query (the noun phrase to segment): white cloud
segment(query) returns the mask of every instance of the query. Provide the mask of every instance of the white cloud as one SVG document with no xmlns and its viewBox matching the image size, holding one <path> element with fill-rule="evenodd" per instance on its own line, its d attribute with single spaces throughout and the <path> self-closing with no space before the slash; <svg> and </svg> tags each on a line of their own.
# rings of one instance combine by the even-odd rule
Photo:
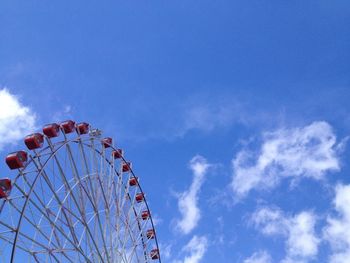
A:
<svg viewBox="0 0 350 263">
<path fill-rule="evenodd" d="M 6 144 L 15 144 L 19 140 L 23 139 L 26 134 L 33 132 L 35 129 L 36 116 L 29 107 L 23 106 L 15 95 L 11 94 L 7 89 L 1 89 L 0 92 L 0 151 Z"/>
<path fill-rule="evenodd" d="M 255 212 L 252 216 L 252 221 L 256 227 L 259 227 L 259 231 L 266 235 L 274 235 L 278 234 L 283 235 L 288 235 L 288 222 L 287 218 L 284 217 L 283 213 L 280 209 L 264 207 L 265 208 L 261 208 Z"/>
<path fill-rule="evenodd" d="M 183 260 L 179 260 L 173 262 L 175 263 L 199 263 L 203 257 L 206 252 L 208 245 L 208 241 L 206 237 L 204 236 L 197 236 L 195 235 L 189 242 L 185 247 L 183 247 L 182 251 L 189 254 L 185 256 Z"/>
<path fill-rule="evenodd" d="M 265 251 L 261 251 L 254 253 L 252 256 L 246 259 L 245 259 L 243 263 L 271 263 L 272 261 L 271 256 Z"/>
<path fill-rule="evenodd" d="M 327 217 L 328 224 L 324 230 L 324 238 L 329 241 L 332 247 L 333 253 L 330 257 L 329 263 L 348 263 L 350 258 L 350 185 L 338 185 L 336 188 L 336 194 L 335 198 L 333 202 L 338 215 L 337 217 Z"/>
<path fill-rule="evenodd" d="M 287 129 L 282 129 L 272 132 L 265 133 L 263 136 L 263 142 L 258 154 L 245 149 L 239 152 L 233 160 L 233 173 L 232 188 L 237 197 L 241 198 L 248 194 L 252 189 L 271 188 L 277 185 L 282 178 L 289 177 L 294 179 L 303 177 L 307 177 L 319 180 L 323 178 L 326 172 L 339 170 L 339 162 L 337 154 L 336 136 L 334 134 L 330 125 L 325 122 L 315 122 L 310 125 L 301 128 Z"/>
<path fill-rule="evenodd" d="M 197 204 L 198 200 L 198 195 L 200 191 L 202 185 L 207 171 L 210 166 L 205 158 L 201 156 L 197 155 L 190 160 L 190 167 L 193 172 L 193 180 L 191 185 L 189 189 L 184 192 L 179 194 L 178 205 L 179 210 L 182 216 L 181 220 L 177 221 L 177 226 L 182 233 L 187 234 L 191 232 L 197 225 L 199 221 L 201 216 L 200 211 Z"/>
<path fill-rule="evenodd" d="M 286 262 L 301 262 L 306 261 L 312 259 L 316 257 L 318 253 L 318 247 L 320 240 L 315 233 L 315 226 L 316 220 L 315 215 L 309 212 L 302 212 L 289 220 L 291 221 L 289 228 L 289 236 L 287 242 L 287 252 L 288 256 Z"/>
<path fill-rule="evenodd" d="M 304 211 L 294 216 L 286 216 L 280 209 L 272 208 L 261 208 L 254 213 L 252 217 L 252 221 L 257 229 L 266 235 L 279 235 L 285 238 L 286 258 L 282 261 L 283 263 L 296 262 L 307 262 L 314 259 L 318 253 L 318 247 L 320 240 L 315 233 L 316 216 L 313 213 Z"/>
</svg>

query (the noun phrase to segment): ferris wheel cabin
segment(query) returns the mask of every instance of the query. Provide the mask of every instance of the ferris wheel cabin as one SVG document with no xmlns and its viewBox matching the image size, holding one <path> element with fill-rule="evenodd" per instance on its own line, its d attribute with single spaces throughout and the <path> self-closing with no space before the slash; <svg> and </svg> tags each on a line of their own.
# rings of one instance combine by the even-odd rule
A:
<svg viewBox="0 0 350 263">
<path fill-rule="evenodd" d="M 122 167 L 122 171 L 125 172 L 129 172 L 131 170 L 132 164 L 131 162 L 126 162 L 124 163 L 123 163 Z"/>
<path fill-rule="evenodd" d="M 80 123 L 76 124 L 76 130 L 78 134 L 87 134 L 89 131 L 89 124 L 85 122 Z"/>
<path fill-rule="evenodd" d="M 9 195 L 12 188 L 12 184 L 10 179 L 8 178 L 3 178 L 5 179 L 0 179 L 0 199 L 5 198 L 7 198 Z"/>
<path fill-rule="evenodd" d="M 159 250 L 157 249 L 153 249 L 152 251 L 151 249 L 150 255 L 152 260 L 160 259 L 159 258 Z"/>
<path fill-rule="evenodd" d="M 52 124 L 47 124 L 43 129 L 43 133 L 49 138 L 57 137 L 58 136 L 60 132 L 59 125 L 56 123 L 50 123 Z"/>
<path fill-rule="evenodd" d="M 143 220 L 147 220 L 149 217 L 149 212 L 150 211 L 146 210 L 141 213 L 141 217 Z"/>
<path fill-rule="evenodd" d="M 16 152 L 10 153 L 6 158 L 6 162 L 9 167 L 12 171 L 14 169 L 23 168 L 24 167 L 27 161 L 28 156 L 26 152 L 24 151 L 18 151 Z"/>
<path fill-rule="evenodd" d="M 138 178 L 137 177 L 133 177 L 129 179 L 129 186 L 136 186 L 138 183 Z"/>
<path fill-rule="evenodd" d="M 144 201 L 144 193 L 137 193 L 135 199 L 137 203 L 141 203 L 140 202 Z"/>
<path fill-rule="evenodd" d="M 122 149 L 118 149 L 113 151 L 112 150 L 112 155 L 115 159 L 119 159 L 122 158 L 123 154 L 123 150 Z"/>
<path fill-rule="evenodd" d="M 153 229 L 149 229 L 148 231 L 147 229 L 146 235 L 148 239 L 154 239 L 155 237 L 155 233 Z"/>
<path fill-rule="evenodd" d="M 35 133 L 33 134 L 29 134 L 31 135 L 26 136 L 24 140 L 25 144 L 29 150 L 32 150 L 37 149 L 42 147 L 44 142 L 44 136 L 40 133 Z"/>
<path fill-rule="evenodd" d="M 60 125 L 61 128 L 65 134 L 67 134 L 73 132 L 75 129 L 75 122 L 71 120 L 67 120 L 67 121 L 62 122 Z"/>
<path fill-rule="evenodd" d="M 112 138 L 108 137 L 107 137 L 103 139 L 102 138 L 102 143 L 105 148 L 107 148 L 111 147 L 112 143 Z"/>
</svg>

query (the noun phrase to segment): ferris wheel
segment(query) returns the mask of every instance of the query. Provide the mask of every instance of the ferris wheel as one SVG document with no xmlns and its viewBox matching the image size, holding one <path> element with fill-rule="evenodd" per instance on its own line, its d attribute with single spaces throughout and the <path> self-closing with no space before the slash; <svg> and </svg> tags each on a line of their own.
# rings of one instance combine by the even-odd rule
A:
<svg viewBox="0 0 350 263">
<path fill-rule="evenodd" d="M 0 262 L 106 262 L 110 263 L 161 262 L 155 230 L 150 211 L 138 179 L 133 172 L 131 163 L 124 159 L 123 150 L 114 147 L 112 137 L 102 137 L 102 131 L 93 129 L 85 122 L 79 123 L 69 120 L 59 124 L 53 123 L 45 126 L 42 133 L 35 133 L 25 137 L 24 142 L 30 153 L 22 150 L 9 154 L 6 158 L 6 162 L 10 169 L 17 170 L 17 175 L 0 179 Z"/>
</svg>

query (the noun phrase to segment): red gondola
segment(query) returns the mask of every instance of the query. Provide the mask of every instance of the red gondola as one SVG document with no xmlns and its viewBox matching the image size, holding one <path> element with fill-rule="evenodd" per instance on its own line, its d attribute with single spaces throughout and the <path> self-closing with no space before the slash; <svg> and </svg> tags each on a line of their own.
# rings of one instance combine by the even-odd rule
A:
<svg viewBox="0 0 350 263">
<path fill-rule="evenodd" d="M 19 151 L 11 153 L 6 157 L 6 162 L 10 169 L 16 169 L 24 167 L 26 163 L 28 156 L 27 158 L 27 153 L 24 151 Z"/>
<path fill-rule="evenodd" d="M 28 149 L 31 150 L 43 147 L 44 137 L 41 133 L 33 133 L 35 134 L 31 134 L 27 136 L 26 136 L 24 141 Z"/>
<path fill-rule="evenodd" d="M 135 198 L 136 202 L 140 203 L 141 202 L 144 200 L 144 194 L 142 193 L 137 193 Z"/>
<path fill-rule="evenodd" d="M 102 143 L 105 148 L 111 147 L 112 143 L 112 138 L 108 137 L 107 137 L 103 139 L 102 138 Z"/>
<path fill-rule="evenodd" d="M 60 126 L 65 134 L 67 134 L 73 132 L 75 128 L 75 122 L 71 120 L 67 120 L 63 122 L 60 125 Z"/>
<path fill-rule="evenodd" d="M 122 164 L 122 172 L 129 172 L 131 170 L 131 166 L 132 166 L 131 162 L 126 162 Z"/>
<path fill-rule="evenodd" d="M 133 186 L 137 185 L 138 181 L 138 178 L 136 177 L 131 177 L 129 180 L 129 186 Z"/>
<path fill-rule="evenodd" d="M 81 123 L 76 124 L 76 129 L 77 133 L 81 135 L 82 134 L 87 134 L 89 131 L 89 124 L 85 122 L 81 122 Z"/>
<path fill-rule="evenodd" d="M 43 133 L 49 138 L 56 137 L 58 136 L 60 131 L 59 129 L 59 125 L 55 123 L 51 123 L 53 124 L 47 124 L 43 129 Z"/>
<path fill-rule="evenodd" d="M 141 217 L 143 220 L 147 220 L 149 217 L 149 212 L 150 211 L 146 210 L 141 213 Z"/>
<path fill-rule="evenodd" d="M 148 231 L 147 229 L 146 235 L 148 239 L 154 239 L 155 237 L 155 233 L 153 229 L 149 229 Z"/>
<path fill-rule="evenodd" d="M 119 149 L 112 151 L 112 154 L 115 160 L 116 159 L 122 158 L 123 154 L 123 150 L 122 149 Z"/>
<path fill-rule="evenodd" d="M 7 198 L 9 195 L 12 188 L 12 184 L 10 179 L 6 178 L 4 179 L 0 179 L 0 199 L 5 198 Z"/>
<path fill-rule="evenodd" d="M 153 249 L 152 251 L 151 249 L 150 256 L 153 261 L 154 260 L 159 259 L 159 250 L 157 249 Z"/>
</svg>

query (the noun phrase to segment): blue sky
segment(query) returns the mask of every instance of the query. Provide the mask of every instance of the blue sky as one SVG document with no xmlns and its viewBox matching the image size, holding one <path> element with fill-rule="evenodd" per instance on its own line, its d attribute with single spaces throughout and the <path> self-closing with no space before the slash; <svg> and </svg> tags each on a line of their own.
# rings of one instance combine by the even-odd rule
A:
<svg viewBox="0 0 350 263">
<path fill-rule="evenodd" d="M 158 238 L 161 244 L 164 262 L 205 263 L 220 262 L 264 263 L 269 262 L 324 262 L 341 263 L 350 262 L 350 187 L 348 157 L 350 152 L 347 140 L 350 129 L 350 61 L 350 4 L 347 0 L 239 1 L 152 1 L 148 2 L 98 1 L 11 1 L 0 2 L 0 111 L 0 156 L 23 146 L 19 138 L 49 122 L 71 118 L 77 121 L 87 121 L 115 138 L 134 165 L 134 171 L 139 175 L 157 223 Z M 17 115 L 7 109 L 5 101 L 15 100 Z M 9 173 L 4 163 L 0 169 L 1 174 Z"/>
</svg>

